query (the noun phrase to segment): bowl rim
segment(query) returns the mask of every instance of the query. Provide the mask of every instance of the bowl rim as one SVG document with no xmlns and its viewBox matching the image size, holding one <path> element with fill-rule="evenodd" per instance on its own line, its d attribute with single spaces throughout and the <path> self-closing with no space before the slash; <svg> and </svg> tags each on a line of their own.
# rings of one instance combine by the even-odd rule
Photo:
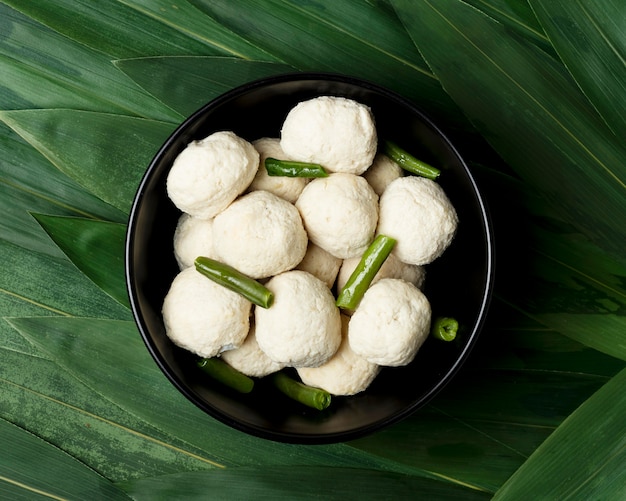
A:
<svg viewBox="0 0 626 501">
<path fill-rule="evenodd" d="M 477 343 L 480 333 L 484 326 L 492 298 L 495 279 L 495 248 L 493 224 L 489 209 L 477 184 L 462 155 L 438 125 L 414 103 L 396 92 L 375 83 L 358 77 L 331 72 L 287 72 L 253 80 L 232 88 L 210 100 L 179 123 L 150 161 L 140 181 L 130 209 L 125 240 L 125 281 L 133 318 L 144 343 L 160 370 L 179 392 L 197 407 L 213 418 L 233 428 L 253 436 L 283 443 L 304 444 L 332 444 L 357 439 L 383 429 L 404 419 L 429 402 L 452 380 L 465 363 Z M 485 269 L 484 286 L 476 319 L 467 335 L 468 340 L 460 353 L 442 378 L 418 399 L 394 414 L 357 428 L 336 432 L 313 434 L 272 430 L 233 419 L 202 400 L 173 374 L 163 356 L 158 349 L 151 335 L 135 293 L 136 288 L 133 257 L 135 227 L 146 187 L 161 158 L 187 129 L 211 109 L 256 89 L 285 82 L 306 80 L 339 82 L 376 92 L 406 108 L 428 126 L 454 155 L 472 188 L 473 195 L 480 210 L 480 220 L 484 230 L 485 248 Z"/>
</svg>

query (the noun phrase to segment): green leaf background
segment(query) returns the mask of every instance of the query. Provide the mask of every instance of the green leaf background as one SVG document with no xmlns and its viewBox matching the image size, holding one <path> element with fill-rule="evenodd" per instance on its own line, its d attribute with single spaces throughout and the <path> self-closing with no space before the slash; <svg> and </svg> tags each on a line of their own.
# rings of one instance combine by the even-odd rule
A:
<svg viewBox="0 0 626 501">
<path fill-rule="evenodd" d="M 0 274 L 0 437 L 0 497 L 10 499 L 153 499 L 157 498 L 268 499 L 350 499 L 356 491 L 362 499 L 624 499 L 626 495 L 626 200 L 626 29 L 626 5 L 620 0 L 450 0 L 176 1 L 1 0 L 0 5 L 0 248 L 4 266 Z M 475 175 L 493 216 L 497 248 L 495 296 L 481 341 L 461 374 L 423 410 L 386 430 L 346 443 L 312 447 L 270 442 L 241 434 L 206 416 L 174 390 L 149 356 L 132 321 L 124 286 L 123 251 L 127 215 L 140 177 L 161 143 L 184 117 L 227 89 L 257 78 L 292 71 L 333 71 L 357 76 L 390 87 L 426 110 L 455 140 Z"/>
</svg>

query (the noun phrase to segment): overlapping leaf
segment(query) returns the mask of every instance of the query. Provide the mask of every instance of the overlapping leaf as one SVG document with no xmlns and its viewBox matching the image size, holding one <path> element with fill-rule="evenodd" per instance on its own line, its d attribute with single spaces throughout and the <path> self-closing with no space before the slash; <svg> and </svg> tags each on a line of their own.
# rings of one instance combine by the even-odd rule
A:
<svg viewBox="0 0 626 501">
<path fill-rule="evenodd" d="M 116 223 L 97 221 L 82 218 L 41 215 L 35 215 L 36 219 L 59 247 L 78 268 L 83 273 L 102 289 L 123 305 L 129 307 L 128 297 L 124 279 L 124 246 L 126 234 L 126 225 Z"/>
<path fill-rule="evenodd" d="M 626 214 L 626 171 L 623 166 L 626 155 L 623 141 L 618 141 L 578 89 L 563 66 L 533 45 L 513 37 L 501 25 L 459 0 L 447 0 L 435 3 L 427 0 L 417 3 L 394 0 L 393 3 L 420 50 L 446 90 L 510 166 L 533 187 L 545 195 L 558 215 L 618 259 L 622 259 L 626 241 L 626 230 L 619 215 Z"/>
<path fill-rule="evenodd" d="M 120 115 L 60 109 L 41 110 L 0 111 L 0 119 L 9 125 L 61 170 L 96 196 L 122 211 L 128 213 L 141 178 L 159 147 L 174 129 L 169 123 Z"/>
<path fill-rule="evenodd" d="M 240 468 L 217 472 L 185 473 L 122 483 L 118 485 L 136 500 L 149 500 L 183 493 L 186 500 L 203 500 L 208 496 L 216 500 L 248 499 L 263 500 L 291 499 L 306 500 L 343 500 L 353 498 L 358 488 L 358 499 L 367 500 L 387 499 L 392 492 L 394 499 L 411 499 L 417 492 L 421 496 L 442 501 L 460 499 L 469 500 L 485 500 L 491 497 L 486 493 L 472 490 L 445 482 L 393 472 L 358 468 L 324 467 L 304 467 L 297 465 L 284 467 Z"/>
<path fill-rule="evenodd" d="M 35 22 L 0 2 L 0 71 L 3 77 L 0 81 L 0 109 L 14 109 L 62 107 L 144 116 L 162 120 L 179 120 L 175 114 L 138 87 L 111 64 L 110 58 L 99 52 L 72 41 Z"/>
<path fill-rule="evenodd" d="M 277 74 L 295 72 L 294 68 L 284 64 L 242 60 L 237 58 L 224 58 L 200 56 L 180 56 L 176 57 L 153 57 L 119 60 L 114 63 L 141 86 L 183 116 L 188 116 L 219 95 L 235 87 L 259 78 Z"/>
<path fill-rule="evenodd" d="M 499 491 L 494 499 L 501 500 L 544 497 L 550 499 L 622 499 L 626 494 L 626 471 L 623 467 L 626 460 L 626 436 L 624 432 L 624 415 L 626 415 L 626 397 L 623 390 L 626 379 L 625 369 L 592 397 L 553 434 Z M 608 416 L 602 412 L 609 407 L 613 409 Z M 586 431 L 581 437 L 580 429 Z"/>
<path fill-rule="evenodd" d="M 32 432 L 50 444 L 63 450 L 111 481 L 123 481 L 140 476 L 151 476 L 224 467 L 199 449 L 159 430 L 142 420 L 135 417 L 84 385 L 50 360 L 5 349 L 0 349 L 3 363 L 0 369 L 0 397 L 3 403 L 0 412 L 0 417 Z M 37 477 L 36 461 L 41 460 L 33 455 L 30 471 L 22 472 Z M 57 479 L 59 487 L 64 485 L 63 479 Z M 98 364 L 94 363 L 93 371 L 98 369 Z M 64 479 L 71 485 L 72 479 Z"/>
<path fill-rule="evenodd" d="M 57 318 L 30 318 L 12 319 L 11 323 L 32 343 L 83 382 L 131 414 L 203 452 L 204 456 L 225 466 L 270 464 L 281 465 L 303 464 L 318 465 L 330 465 L 384 469 L 419 475 L 432 475 L 417 468 L 403 468 L 392 461 L 362 452 L 341 444 L 315 447 L 307 447 L 276 443 L 248 436 L 232 429 L 209 417 L 189 402 L 167 381 L 145 349 L 133 322 L 77 318 Z M 91 357 L 95 352 L 99 356 Z"/>
<path fill-rule="evenodd" d="M 532 6 L 556 50 L 578 84 L 598 110 L 616 136 L 623 141 L 626 136 L 626 103 L 624 99 L 626 92 L 626 36 L 624 28 L 624 4 L 619 0 L 597 0 L 593 1 L 585 0 L 566 1 L 562 0 L 529 0 Z"/>
<path fill-rule="evenodd" d="M 508 28 L 514 33 L 531 41 L 543 50 L 551 54 L 555 53 L 554 49 L 536 16 L 529 4 L 525 1 L 491 0 L 466 0 L 466 3 L 472 6 L 498 21 Z"/>
<path fill-rule="evenodd" d="M 41 231 L 39 226 L 29 213 L 35 211 L 70 216 L 78 216 L 120 222 L 126 222 L 126 215 L 101 201 L 87 192 L 57 169 L 47 160 L 18 136 L 3 125 L 0 128 L 0 148 L 3 153 L 3 160 L 0 164 L 0 206 L 3 216 L 0 220 L 0 234 L 11 243 L 38 252 L 59 256 L 58 249 Z"/>
<path fill-rule="evenodd" d="M 624 336 L 626 329 L 626 267 L 562 221 L 549 217 L 550 211 L 545 209 L 547 203 L 524 183 L 512 177 L 480 169 L 480 176 L 486 196 L 497 207 L 507 208 L 493 213 L 493 223 L 499 246 L 497 295 L 545 327 L 561 332 L 578 341 L 610 355 L 626 360 Z"/>
<path fill-rule="evenodd" d="M 354 75 L 386 86 L 419 103 L 434 116 L 456 125 L 465 124 L 465 120 L 449 97 L 445 93 L 401 26 L 394 12 L 383 2 L 363 2 L 356 0 L 346 0 L 339 2 L 314 1 L 310 2 L 293 2 L 282 0 L 266 0 L 249 3 L 244 9 L 237 2 L 223 1 L 193 0 L 194 4 L 218 21 L 291 66 L 303 71 L 325 71 Z"/>
<path fill-rule="evenodd" d="M 37 498 L 62 499 L 76 499 L 95 498 L 103 496 L 111 500 L 127 500 L 132 499 L 105 478 L 86 467 L 74 458 L 50 446 L 50 444 L 0 418 L 0 435 L 3 445 L 3 453 L 0 457 L 0 495 L 6 499 L 33 499 Z"/>
<path fill-rule="evenodd" d="M 614 0 L 566 3 L 531 0 L 534 14 L 525 0 L 292 2 L 277 0 L 249 3 L 194 0 L 176 3 L 147 0 L 100 3 L 72 0 L 27 3 L 10 0 L 0 4 L 3 37 L 0 41 L 0 109 L 73 108 L 3 114 L 6 120 L 51 163 L 4 127 L 0 128 L 2 208 L 9 213 L 0 224 L 5 271 L 0 274 L 0 311 L 5 315 L 28 317 L 1 323 L 2 367 L 3 417 L 33 431 L 113 480 L 144 478 L 119 484 L 136 499 L 184 488 L 190 495 L 209 485 L 225 494 L 293 498 L 311 470 L 294 472 L 284 489 L 276 482 L 291 464 L 323 466 L 317 472 L 352 490 L 356 481 L 398 496 L 416 490 L 454 498 L 493 493 L 520 467 L 498 495 L 506 499 L 549 493 L 577 498 L 622 496 L 624 456 L 621 426 L 623 373 L 602 387 L 624 364 L 591 348 L 624 358 L 624 205 L 623 146 L 613 133 L 623 126 L 622 33 L 615 29 L 622 9 Z M 293 67 L 299 70 L 328 70 L 357 75 L 386 85 L 423 105 L 446 124 L 466 124 L 457 104 L 533 190 L 545 194 L 520 210 L 534 219 L 518 236 L 519 252 L 504 257 L 529 264 L 518 272 L 520 290 L 500 285 L 495 309 L 499 315 L 472 367 L 427 409 L 382 433 L 345 445 L 311 448 L 269 443 L 241 435 L 204 416 L 173 390 L 148 357 L 126 309 L 93 284 L 56 249 L 28 212 L 74 217 L 39 217 L 67 254 L 83 270 L 91 257 L 69 243 L 98 227 L 100 239 L 120 235 L 122 224 L 141 172 L 164 138 L 195 105 L 242 81 Z M 489 200 L 497 214 L 506 214 L 519 194 L 507 193 Z M 99 277 L 91 272 L 101 288 L 121 297 L 123 278 Z M 104 143 L 132 152 L 127 173 Z M 28 482 L 46 482 L 49 472 L 30 470 Z M 122 181 L 122 192 L 117 193 L 105 182 L 113 175 Z M 81 315 L 98 318 L 31 318 L 35 315 Z M 258 61 L 211 58 L 188 58 L 207 55 L 237 56 Z M 19 442 L 29 456 L 40 450 L 27 440 Z M 581 449 L 590 452 L 583 462 L 567 461 Z M 246 465 L 254 468 L 218 470 L 215 465 Z M 205 87 L 192 104 L 184 94 Z M 105 254 L 115 262 L 115 245 L 104 246 Z M 69 475 L 66 485 L 74 489 L 81 483 Z M 176 82 L 176 95 L 167 95 L 172 82 Z M 198 436 L 198 423 L 211 432 Z M 575 478 L 566 486 L 558 479 Z M 14 487 L 19 477 L 8 475 Z"/>
</svg>

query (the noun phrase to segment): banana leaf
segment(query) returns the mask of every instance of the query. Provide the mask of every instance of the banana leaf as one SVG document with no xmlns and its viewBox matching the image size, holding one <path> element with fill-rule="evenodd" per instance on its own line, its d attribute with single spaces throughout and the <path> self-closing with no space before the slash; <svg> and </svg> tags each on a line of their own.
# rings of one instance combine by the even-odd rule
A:
<svg viewBox="0 0 626 501">
<path fill-rule="evenodd" d="M 362 497 L 461 499 L 518 498 L 618 499 L 624 496 L 623 399 L 626 305 L 623 112 L 623 36 L 617 20 L 624 18 L 624 7 L 614 0 L 566 3 L 537 0 L 427 0 L 207 2 L 46 0 L 41 2 L 0 1 L 0 152 L 0 251 L 5 265 L 0 273 L 0 435 L 14 448 L 0 459 L 3 494 L 15 500 L 40 495 L 84 499 L 95 485 L 110 498 L 199 497 L 297 499 L 316 495 L 347 497 L 357 489 Z M 450 131 L 478 175 L 496 225 L 498 277 L 492 310 L 481 341 L 463 372 L 428 407 L 386 430 L 350 443 L 316 447 L 277 444 L 246 436 L 208 418 L 176 392 L 149 357 L 124 303 L 120 237 L 137 182 L 162 141 L 185 115 L 218 94 L 244 81 L 294 69 L 346 72 L 385 85 L 417 103 Z M 332 494 L 325 485 L 302 493 L 302 485 L 322 476 L 334 486 Z M 92 265 L 98 261 L 119 268 L 108 276 Z M 39 457 L 49 458 L 50 468 L 40 469 Z M 106 245 L 88 245 L 93 234 Z"/>
</svg>

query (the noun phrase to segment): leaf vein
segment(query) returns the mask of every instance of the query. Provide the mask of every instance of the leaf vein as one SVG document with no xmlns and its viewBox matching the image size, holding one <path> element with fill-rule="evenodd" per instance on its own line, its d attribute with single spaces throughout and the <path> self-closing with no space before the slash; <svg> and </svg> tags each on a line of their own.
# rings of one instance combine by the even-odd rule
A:
<svg viewBox="0 0 626 501">
<path fill-rule="evenodd" d="M 539 101 L 536 97 L 531 94 L 513 78 L 491 57 L 478 46 L 461 30 L 455 25 L 440 11 L 433 6 L 430 1 L 426 0 L 425 3 L 454 30 L 473 47 L 507 79 L 533 102 L 560 128 L 579 146 L 581 150 L 587 154 L 590 158 L 595 163 L 611 177 L 617 182 L 620 187 L 626 190 L 626 183 L 623 181 L 588 148 L 582 141 Z"/>
</svg>

